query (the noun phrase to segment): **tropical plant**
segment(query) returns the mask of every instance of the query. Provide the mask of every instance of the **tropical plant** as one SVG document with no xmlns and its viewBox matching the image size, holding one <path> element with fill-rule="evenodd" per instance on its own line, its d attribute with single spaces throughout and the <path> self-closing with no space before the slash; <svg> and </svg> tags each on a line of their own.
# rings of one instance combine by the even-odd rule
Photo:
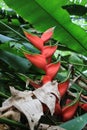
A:
<svg viewBox="0 0 87 130">
<path fill-rule="evenodd" d="M 37 129 L 41 127 L 41 124 L 44 128 L 44 124 L 49 124 L 45 126 L 50 128 L 47 129 L 53 129 L 54 126 L 49 127 L 49 125 L 55 125 L 56 129 L 65 129 L 70 130 L 77 129 L 79 130 L 86 129 L 85 125 L 87 124 L 87 113 L 86 115 L 87 107 L 87 87 L 87 46 L 86 41 L 87 43 L 86 21 L 86 15 L 87 9 L 85 5 L 87 4 L 86 0 L 79 1 L 75 0 L 71 1 L 65 0 L 66 1 L 56 0 L 52 1 L 48 0 L 23 0 L 19 1 L 15 0 L 12 1 L 8 0 L 4 0 L 4 10 L 2 7 L 3 4 L 0 5 L 0 93 L 1 99 L 0 104 L 5 108 L 0 107 L 1 115 L 0 121 L 2 125 L 0 124 L 1 129 L 4 129 L 4 125 L 9 129 L 17 128 L 20 129 L 26 129 L 33 128 Z M 37 114 L 38 110 L 42 110 L 38 114 L 38 119 L 33 117 L 33 120 L 36 121 L 36 124 L 31 122 L 31 114 Z M 33 110 L 34 106 L 33 101 L 37 100 L 38 108 Z M 26 103 L 27 103 L 29 112 L 25 113 L 25 107 Z M 23 98 L 27 101 L 32 98 L 32 102 L 23 102 Z M 9 104 L 12 105 L 9 110 L 7 108 Z M 9 90 L 9 85 L 14 87 Z M 44 91 L 44 96 L 39 95 Z M 32 92 L 33 97 L 30 93 L 28 94 L 27 92 Z M 10 99 L 15 101 L 14 102 L 10 102 Z M 85 24 L 82 23 L 83 18 Z M 51 101 L 50 96 L 53 96 Z M 29 107 L 32 106 L 32 111 Z M 47 97 L 49 101 L 46 100 Z M 45 97 L 45 100 L 42 99 Z M 13 109 L 16 107 L 16 110 Z M 56 80 L 56 82 L 53 81 Z"/>
</svg>

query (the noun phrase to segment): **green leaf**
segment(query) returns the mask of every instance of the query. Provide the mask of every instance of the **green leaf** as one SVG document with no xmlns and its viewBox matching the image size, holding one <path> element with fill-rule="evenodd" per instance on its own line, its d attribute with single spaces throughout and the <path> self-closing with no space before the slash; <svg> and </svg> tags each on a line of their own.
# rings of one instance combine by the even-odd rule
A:
<svg viewBox="0 0 87 130">
<path fill-rule="evenodd" d="M 15 39 L 5 36 L 1 34 L 0 35 L 0 42 L 3 43 L 11 41 L 17 41 Z"/>
<path fill-rule="evenodd" d="M 69 63 L 73 64 L 77 69 L 82 70 L 82 69 L 84 66 L 83 59 L 80 58 L 82 57 L 80 57 L 76 54 L 75 53 L 71 53 L 71 55 L 69 57 Z"/>
<path fill-rule="evenodd" d="M 77 55 L 74 53 L 73 52 L 69 58 L 69 62 L 72 64 L 76 63 L 76 64 L 80 65 L 78 64 L 83 64 L 83 60 Z"/>
<path fill-rule="evenodd" d="M 31 63 L 26 59 L 11 53 L 6 51 L 0 50 L 0 59 L 4 61 L 6 63 L 11 67 L 15 69 L 15 70 L 19 72 L 24 73 L 28 72 L 30 67 L 31 67 Z"/>
<path fill-rule="evenodd" d="M 62 6 L 66 5 L 66 0 L 65 1 L 57 0 L 31 0 L 24 0 L 20 1 L 16 0 L 4 0 L 8 5 L 10 7 L 17 11 L 17 13 L 34 25 L 38 30 L 44 31 L 48 28 L 51 27 L 56 26 L 55 32 L 54 33 L 54 37 L 55 39 L 60 41 L 61 43 L 66 45 L 67 47 L 76 52 L 80 53 L 84 55 L 87 55 L 87 34 L 83 29 L 76 25 L 71 22 L 69 15 L 66 10 L 62 9 Z M 18 4 L 15 4 L 16 3 Z"/>
<path fill-rule="evenodd" d="M 62 127 L 68 130 L 82 130 L 85 126 L 87 123 L 87 114 L 85 114 L 83 115 L 78 117 L 74 119 L 60 125 Z"/>
</svg>

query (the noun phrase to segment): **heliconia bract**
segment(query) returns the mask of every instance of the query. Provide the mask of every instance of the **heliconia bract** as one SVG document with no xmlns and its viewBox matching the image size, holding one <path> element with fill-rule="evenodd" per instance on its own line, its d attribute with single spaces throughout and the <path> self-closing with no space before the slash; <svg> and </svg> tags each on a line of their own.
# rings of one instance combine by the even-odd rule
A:
<svg viewBox="0 0 87 130">
<path fill-rule="evenodd" d="M 34 46 L 40 50 L 44 49 L 43 48 L 43 45 L 44 43 L 42 39 L 37 36 L 36 36 L 24 31 L 24 33 L 27 38 Z"/>
<path fill-rule="evenodd" d="M 45 68 L 47 64 L 46 60 L 44 56 L 40 54 L 36 54 L 32 55 L 33 54 L 25 54 L 27 53 L 24 54 L 27 59 L 33 64 L 37 67 L 41 69 L 45 70 Z"/>
<path fill-rule="evenodd" d="M 52 28 L 50 28 L 43 33 L 41 37 L 41 39 L 45 42 L 47 42 L 52 36 L 54 31 L 54 27 Z"/>
</svg>

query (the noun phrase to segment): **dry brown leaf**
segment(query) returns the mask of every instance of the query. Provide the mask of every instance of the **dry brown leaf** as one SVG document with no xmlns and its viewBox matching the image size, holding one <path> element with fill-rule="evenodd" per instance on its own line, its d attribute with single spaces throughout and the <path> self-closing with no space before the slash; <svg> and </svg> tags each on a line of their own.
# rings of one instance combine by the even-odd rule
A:
<svg viewBox="0 0 87 130">
<path fill-rule="evenodd" d="M 40 118 L 43 114 L 43 110 L 41 102 L 37 99 L 33 99 L 33 95 L 32 91 L 25 91 L 23 92 L 19 91 L 12 87 L 11 90 L 12 96 L 4 102 L 3 101 L 2 108 L 0 110 L 2 113 L 5 109 L 5 106 L 8 110 L 8 108 L 13 106 L 14 107 L 21 112 L 27 117 L 28 122 L 31 129 L 32 130 L 34 130 L 34 126 L 37 125 Z M 1 116 L 11 116 L 9 115 L 11 114 L 9 110 L 8 112 Z"/>
<path fill-rule="evenodd" d="M 51 126 L 46 130 L 65 130 L 65 129 L 58 126 Z"/>
<path fill-rule="evenodd" d="M 65 130 L 65 129 L 58 126 L 52 126 L 45 124 L 40 124 L 39 128 L 37 129 L 40 130 Z"/>
<path fill-rule="evenodd" d="M 40 119 L 43 114 L 43 108 L 42 103 L 46 104 L 48 107 L 51 113 L 52 116 L 53 114 L 55 109 L 56 97 L 59 99 L 60 99 L 60 95 L 58 91 L 58 84 L 55 80 L 54 82 L 49 82 L 45 84 L 40 88 L 37 89 L 33 91 L 21 91 L 17 90 L 13 87 L 10 87 L 10 89 L 12 96 L 2 103 L 2 107 L 0 109 L 1 115 L 2 117 L 6 116 L 4 117 L 9 117 L 11 115 L 14 120 L 17 120 L 17 116 L 18 116 L 18 119 L 20 119 L 18 115 L 16 114 L 20 114 L 19 113 L 14 113 L 16 112 L 14 110 L 10 111 L 12 110 L 8 109 L 13 107 L 16 108 L 19 112 L 24 114 L 25 115 L 27 119 L 31 130 L 34 130 L 34 128 L 38 123 Z M 7 112 L 2 114 L 2 112 L 6 111 L 7 109 Z M 15 118 L 14 119 L 14 114 L 15 114 Z"/>
<path fill-rule="evenodd" d="M 58 83 L 56 82 L 49 82 L 47 83 L 40 88 L 39 88 L 34 91 L 33 92 L 33 93 L 37 98 L 38 99 L 43 103 L 46 104 L 46 105 L 49 109 L 51 113 L 52 116 L 53 114 L 55 109 L 56 97 L 57 96 L 59 100 L 60 96 L 60 95 L 58 91 Z"/>
<path fill-rule="evenodd" d="M 17 110 L 8 110 L 8 111 L 1 115 L 0 118 L 4 117 L 12 119 L 16 121 L 20 121 L 20 112 Z"/>
<path fill-rule="evenodd" d="M 0 130 L 10 130 L 10 127 L 8 125 L 4 124 L 0 124 Z"/>
<path fill-rule="evenodd" d="M 41 102 L 37 99 L 34 99 L 34 100 L 22 102 L 23 103 L 19 102 L 15 102 L 14 106 L 26 116 L 29 123 L 29 125 L 31 129 L 32 130 L 34 130 L 34 126 L 37 125 L 39 120 L 43 114 L 43 110 Z"/>
</svg>

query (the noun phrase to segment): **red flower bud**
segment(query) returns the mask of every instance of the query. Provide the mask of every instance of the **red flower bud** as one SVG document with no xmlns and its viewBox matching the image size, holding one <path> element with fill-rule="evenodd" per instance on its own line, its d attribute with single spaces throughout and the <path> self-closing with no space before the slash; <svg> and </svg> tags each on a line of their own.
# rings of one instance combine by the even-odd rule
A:
<svg viewBox="0 0 87 130">
<path fill-rule="evenodd" d="M 57 46 L 44 46 L 43 51 L 42 49 L 42 54 L 47 58 L 51 57 L 56 50 L 57 48 Z"/>
<path fill-rule="evenodd" d="M 52 36 L 53 35 L 54 27 L 52 28 L 50 28 L 43 33 L 41 37 L 41 39 L 45 42 L 47 42 Z"/>
<path fill-rule="evenodd" d="M 77 102 L 79 101 L 76 102 L 73 104 L 65 106 L 62 110 L 62 119 L 63 121 L 67 121 L 71 119 L 71 117 L 72 119 L 77 109 L 79 103 Z"/>
<path fill-rule="evenodd" d="M 68 88 L 69 84 L 69 80 L 66 80 L 66 81 L 58 84 L 58 89 L 60 93 L 61 97 L 65 94 Z"/>
<path fill-rule="evenodd" d="M 50 76 L 51 80 L 52 80 L 57 73 L 60 67 L 60 62 L 56 63 L 52 63 L 47 65 L 46 68 L 46 75 L 49 76 Z"/>
<path fill-rule="evenodd" d="M 45 68 L 47 64 L 46 60 L 44 56 L 40 54 L 33 54 L 35 55 L 29 54 L 24 54 L 27 59 L 33 64 L 37 67 L 41 69 L 45 70 Z"/>
<path fill-rule="evenodd" d="M 40 50 L 44 49 L 43 48 L 43 43 L 44 43 L 42 39 L 37 36 L 31 34 L 27 32 L 24 32 L 24 33 L 27 38 L 34 46 Z"/>
</svg>

